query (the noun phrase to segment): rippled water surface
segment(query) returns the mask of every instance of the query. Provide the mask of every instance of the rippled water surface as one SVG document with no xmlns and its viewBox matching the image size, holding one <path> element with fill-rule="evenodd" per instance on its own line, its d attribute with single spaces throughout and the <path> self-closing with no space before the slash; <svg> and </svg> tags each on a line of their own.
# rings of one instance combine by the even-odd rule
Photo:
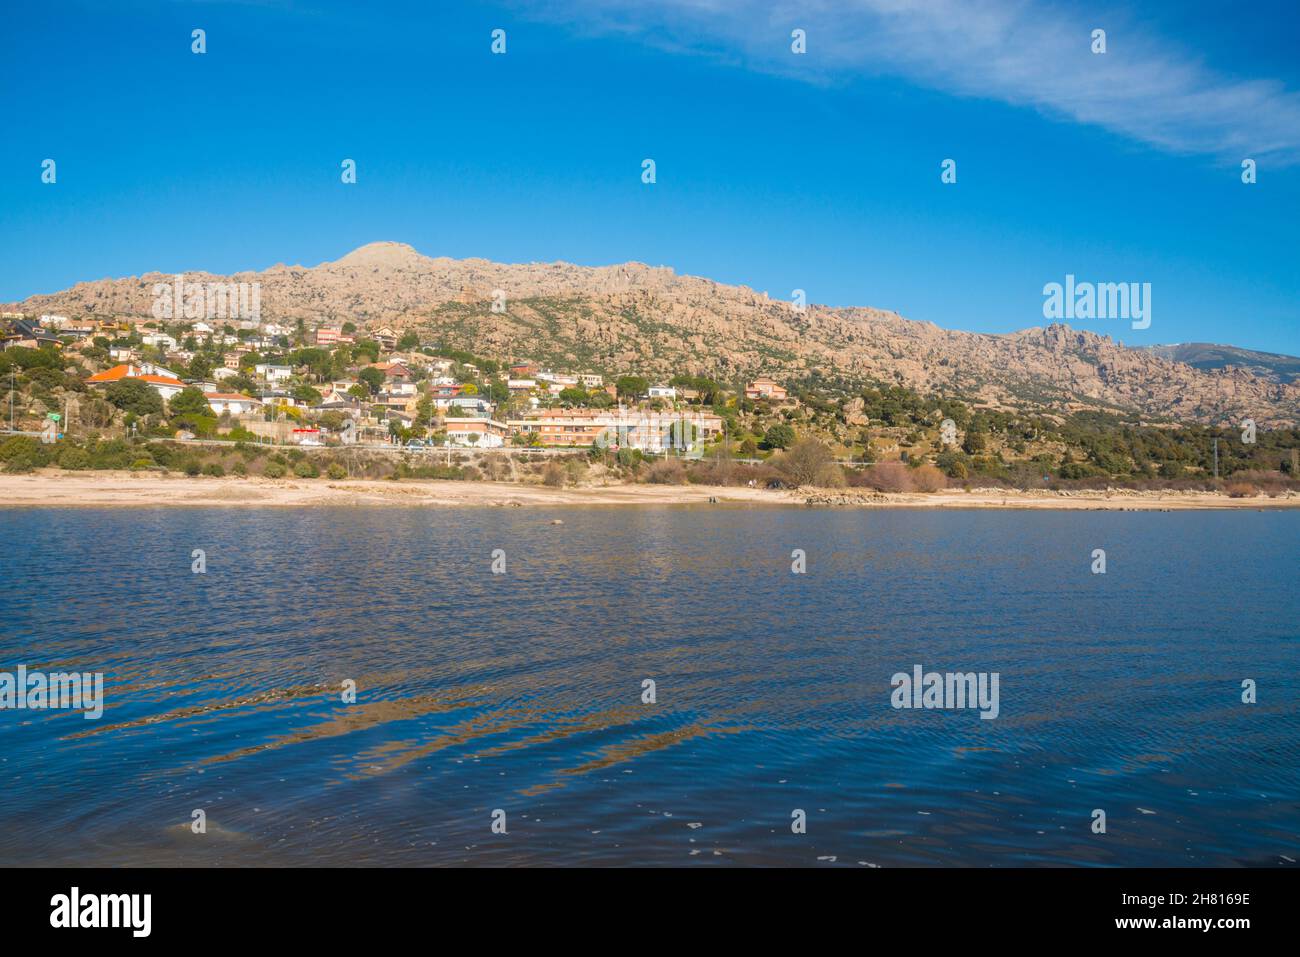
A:
<svg viewBox="0 0 1300 957">
<path fill-rule="evenodd" d="M 69 711 L 0 711 L 0 859 L 11 864 L 256 864 L 936 865 L 1284 865 L 1300 857 L 1300 513 L 757 510 L 713 508 L 594 510 L 0 510 L 0 668 L 103 671 L 107 706 L 98 722 Z M 891 708 L 890 676 L 918 664 L 929 670 L 1000 673 L 1000 714 Z M 208 833 L 194 836 L 188 826 L 193 808 L 206 810 Z M 1107 575 L 1090 574 L 1093 548 L 1107 550 Z M 807 574 L 791 575 L 791 550 L 807 552 Z M 1258 682 L 1258 704 L 1241 703 L 1244 678 Z M 206 550 L 207 574 L 191 573 L 193 548 Z M 490 832 L 492 810 L 506 811 L 507 834 Z M 807 834 L 791 833 L 793 810 L 807 812 Z M 506 551 L 506 574 L 489 573 L 496 548 Z M 1107 834 L 1090 832 L 1096 808 L 1107 812 Z M 641 703 L 645 678 L 656 681 L 657 704 Z M 357 682 L 356 704 L 339 700 L 346 679 Z"/>
</svg>

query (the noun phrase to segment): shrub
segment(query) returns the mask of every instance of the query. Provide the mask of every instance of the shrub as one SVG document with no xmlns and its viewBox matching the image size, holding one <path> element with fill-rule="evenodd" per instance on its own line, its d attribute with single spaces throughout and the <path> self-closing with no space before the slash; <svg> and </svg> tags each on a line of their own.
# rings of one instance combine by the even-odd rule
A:
<svg viewBox="0 0 1300 957">
<path fill-rule="evenodd" d="M 282 464 L 275 462 L 269 462 L 263 470 L 263 474 L 266 478 L 277 479 L 284 477 L 286 473 L 286 469 Z"/>
<path fill-rule="evenodd" d="M 843 488 L 847 486 L 847 480 L 844 468 L 832 461 L 818 469 L 812 481 L 806 484 L 821 488 Z"/>
<path fill-rule="evenodd" d="M 225 471 L 222 465 L 216 462 L 206 464 L 202 468 L 202 474 L 214 477 L 224 477 Z"/>
<path fill-rule="evenodd" d="M 232 472 L 239 477 L 245 477 L 248 473 L 248 466 L 242 461 L 237 461 L 232 468 Z"/>
<path fill-rule="evenodd" d="M 390 480 L 397 480 L 409 478 L 422 479 L 459 480 L 466 478 L 466 470 L 458 466 L 434 465 L 413 466 L 407 462 L 399 462 L 394 471 L 387 476 Z"/>
<path fill-rule="evenodd" d="M 319 470 L 310 460 L 303 458 L 294 465 L 293 470 L 294 475 L 300 478 L 316 478 L 320 474 Z"/>
<path fill-rule="evenodd" d="M 1086 463 L 1069 462 L 1061 465 L 1058 472 L 1059 478 L 1067 480 L 1076 480 L 1097 477 L 1102 474 L 1098 469 Z"/>
<path fill-rule="evenodd" d="M 542 480 L 545 485 L 553 487 L 562 487 L 567 476 L 564 467 L 558 462 L 553 459 L 548 461 L 543 471 Z"/>
<path fill-rule="evenodd" d="M 202 468 L 197 459 L 190 459 L 185 461 L 182 467 L 185 474 L 191 477 L 195 477 L 201 474 Z"/>
<path fill-rule="evenodd" d="M 58 456 L 58 463 L 61 468 L 69 470 L 80 470 L 87 469 L 91 466 L 90 454 L 85 450 L 75 446 L 70 446 L 61 450 Z"/>
<path fill-rule="evenodd" d="M 689 470 L 687 478 L 692 483 L 710 485 L 729 485 L 734 481 L 736 466 L 729 458 L 697 464 Z"/>
<path fill-rule="evenodd" d="M 657 484 L 684 484 L 686 480 L 686 471 L 681 460 L 676 458 L 667 458 L 653 462 L 646 471 L 646 481 Z"/>
<path fill-rule="evenodd" d="M 585 478 L 588 470 L 587 465 L 581 458 L 571 458 L 565 463 L 566 477 L 567 482 L 572 485 L 577 485 Z"/>
<path fill-rule="evenodd" d="M 327 471 L 327 476 L 333 480 L 341 480 L 347 478 L 347 470 L 342 464 L 335 462 L 329 465 Z"/>
<path fill-rule="evenodd" d="M 911 478 L 917 490 L 923 492 L 936 492 L 947 487 L 946 475 L 933 465 L 924 464 L 913 471 Z"/>
<path fill-rule="evenodd" d="M 862 484 L 881 492 L 907 492 L 913 490 L 914 486 L 912 471 L 909 467 L 900 461 L 885 461 L 872 466 L 864 471 L 861 478 Z"/>
<path fill-rule="evenodd" d="M 502 453 L 489 453 L 482 461 L 483 469 L 488 478 L 494 481 L 506 480 L 510 478 L 511 468 L 509 460 Z"/>
<path fill-rule="evenodd" d="M 1236 498 L 1253 497 L 1257 492 L 1255 486 L 1248 482 L 1241 482 L 1229 482 L 1224 487 L 1224 491 L 1229 497 Z"/>
<path fill-rule="evenodd" d="M 13 436 L 0 443 L 0 462 L 11 462 L 15 459 L 35 459 L 36 453 L 40 451 L 40 443 L 30 436 Z"/>
<path fill-rule="evenodd" d="M 790 448 L 774 457 L 771 462 L 788 485 L 799 486 L 841 487 L 845 485 L 843 471 L 837 464 L 829 447 L 815 438 L 805 438 L 794 443 Z"/>
<path fill-rule="evenodd" d="M 969 468 L 961 453 L 950 450 L 946 450 L 936 457 L 936 464 L 947 476 L 958 479 L 966 479 L 969 474 Z"/>
</svg>

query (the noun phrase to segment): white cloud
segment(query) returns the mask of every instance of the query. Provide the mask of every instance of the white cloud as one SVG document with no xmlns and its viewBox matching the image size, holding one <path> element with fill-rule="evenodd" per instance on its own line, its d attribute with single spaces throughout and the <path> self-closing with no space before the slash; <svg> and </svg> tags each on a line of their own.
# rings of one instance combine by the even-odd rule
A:
<svg viewBox="0 0 1300 957">
<path fill-rule="evenodd" d="M 1300 162 L 1300 95 L 1275 80 L 1238 78 L 1209 68 L 1191 53 L 1150 34 L 1121 14 L 1083 14 L 1064 6 L 1017 0 L 860 0 L 794 3 L 757 0 L 590 0 L 574 4 L 540 6 L 541 15 L 596 34 L 616 33 L 667 49 L 715 55 L 757 69 L 824 83 L 864 75 L 892 75 L 955 95 L 989 98 L 1033 108 L 1051 116 L 1094 125 L 1168 151 L 1212 156 L 1233 163 L 1246 156 Z M 789 33 L 796 26 L 808 31 L 809 55 L 800 58 L 789 53 Z M 1091 29 L 1106 29 L 1108 51 L 1101 56 L 1090 52 Z"/>
</svg>

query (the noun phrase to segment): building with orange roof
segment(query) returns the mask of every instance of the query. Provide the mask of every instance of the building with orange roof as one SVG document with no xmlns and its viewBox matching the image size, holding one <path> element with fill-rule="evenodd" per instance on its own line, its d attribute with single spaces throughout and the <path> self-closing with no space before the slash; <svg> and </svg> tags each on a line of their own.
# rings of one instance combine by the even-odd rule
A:
<svg viewBox="0 0 1300 957">
<path fill-rule="evenodd" d="M 151 364 L 140 364 L 128 363 L 118 365 L 90 376 L 87 380 L 87 384 L 94 387 L 106 387 L 110 384 L 128 379 L 137 379 L 154 388 L 164 400 L 169 400 L 186 387 L 184 383 L 166 370 Z"/>
<path fill-rule="evenodd" d="M 785 402 L 789 396 L 787 390 L 770 378 L 760 377 L 745 387 L 745 397 L 749 399 L 766 399 L 778 402 Z"/>
</svg>

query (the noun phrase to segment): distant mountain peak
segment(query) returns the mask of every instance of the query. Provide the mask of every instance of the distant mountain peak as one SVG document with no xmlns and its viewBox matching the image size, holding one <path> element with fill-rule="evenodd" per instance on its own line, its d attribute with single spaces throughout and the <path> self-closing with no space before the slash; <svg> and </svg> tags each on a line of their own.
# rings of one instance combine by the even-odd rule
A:
<svg viewBox="0 0 1300 957">
<path fill-rule="evenodd" d="M 371 267 L 376 266 L 401 267 L 426 264 L 432 262 L 431 258 L 422 254 L 409 244 L 392 241 L 377 241 L 359 247 L 334 262 L 321 264 L 325 266 Z"/>
<path fill-rule="evenodd" d="M 1145 346 L 1149 352 L 1171 361 L 1183 363 L 1202 371 L 1211 371 L 1235 368 L 1248 371 L 1255 375 L 1270 381 L 1281 383 L 1291 383 L 1300 381 L 1300 358 L 1282 354 L 1266 352 L 1222 344 L 1198 342 Z"/>
</svg>

